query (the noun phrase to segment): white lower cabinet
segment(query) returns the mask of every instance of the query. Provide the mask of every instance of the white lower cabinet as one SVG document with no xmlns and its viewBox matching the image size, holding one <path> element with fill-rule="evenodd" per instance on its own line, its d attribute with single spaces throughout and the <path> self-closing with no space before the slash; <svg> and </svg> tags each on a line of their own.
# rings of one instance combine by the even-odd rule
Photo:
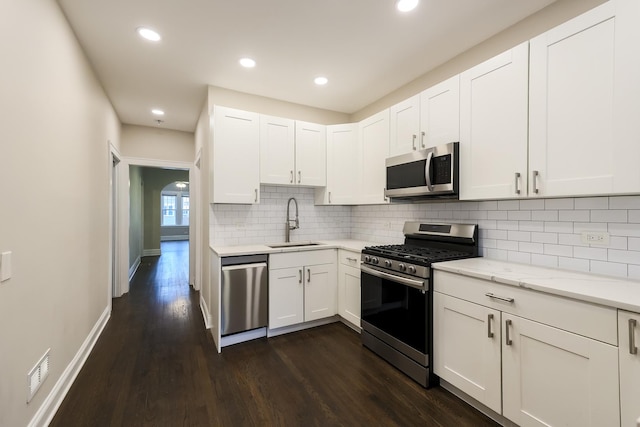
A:
<svg viewBox="0 0 640 427">
<path fill-rule="evenodd" d="M 339 260 L 338 269 L 338 314 L 344 319 L 355 326 L 360 328 L 361 304 L 360 279 L 360 253 L 344 250 L 339 250 L 338 255 Z"/>
<path fill-rule="evenodd" d="M 273 329 L 334 316 L 337 312 L 336 250 L 320 250 L 278 254 L 271 255 L 269 259 L 269 328 Z"/>
<path fill-rule="evenodd" d="M 621 421 L 621 427 L 636 427 L 637 423 L 640 419 L 640 353 L 637 348 L 640 344 L 640 314 L 626 311 L 620 310 L 618 314 L 619 346 L 620 397 Z"/>
<path fill-rule="evenodd" d="M 436 271 L 434 278 L 434 372 L 442 379 L 502 416 L 521 426 L 620 426 L 618 360 L 617 313 L 614 309 L 446 272 Z M 633 404 L 638 409 L 636 391 Z"/>
</svg>

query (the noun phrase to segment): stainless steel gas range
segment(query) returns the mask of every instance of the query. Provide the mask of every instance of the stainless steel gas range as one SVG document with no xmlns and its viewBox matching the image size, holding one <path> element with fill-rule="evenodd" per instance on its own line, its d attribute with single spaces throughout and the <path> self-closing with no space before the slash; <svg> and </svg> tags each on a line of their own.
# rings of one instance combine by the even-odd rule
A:
<svg viewBox="0 0 640 427">
<path fill-rule="evenodd" d="M 361 307 L 362 343 L 426 388 L 438 380 L 431 373 L 429 356 L 432 352 L 432 263 L 478 256 L 478 230 L 475 224 L 454 224 L 406 222 L 403 229 L 405 240 L 404 244 L 366 247 L 362 252 L 361 279 Z"/>
</svg>

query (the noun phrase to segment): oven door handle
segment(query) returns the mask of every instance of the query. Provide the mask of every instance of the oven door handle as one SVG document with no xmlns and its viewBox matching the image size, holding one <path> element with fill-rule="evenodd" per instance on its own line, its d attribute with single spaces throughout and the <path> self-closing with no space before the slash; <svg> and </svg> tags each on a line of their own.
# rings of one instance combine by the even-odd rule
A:
<svg viewBox="0 0 640 427">
<path fill-rule="evenodd" d="M 379 278 L 386 279 L 408 286 L 419 289 L 424 290 L 425 286 L 424 280 L 420 280 L 407 278 L 391 274 L 374 269 L 364 265 L 361 265 L 361 272 L 363 272 Z"/>
</svg>

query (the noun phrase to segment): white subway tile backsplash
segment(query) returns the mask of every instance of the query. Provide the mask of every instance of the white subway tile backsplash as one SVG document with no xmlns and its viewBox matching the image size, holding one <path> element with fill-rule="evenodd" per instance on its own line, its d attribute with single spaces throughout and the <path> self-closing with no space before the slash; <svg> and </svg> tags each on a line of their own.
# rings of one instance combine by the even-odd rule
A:
<svg viewBox="0 0 640 427">
<path fill-rule="evenodd" d="M 541 243 L 524 242 L 520 242 L 519 245 L 519 251 L 522 252 L 534 253 L 539 254 L 543 254 L 544 252 L 544 245 Z"/>
<path fill-rule="evenodd" d="M 631 223 L 640 223 L 640 210 L 629 210 L 628 213 L 628 222 Z"/>
<path fill-rule="evenodd" d="M 488 211 L 493 210 L 497 210 L 498 208 L 498 202 L 496 201 L 482 201 L 478 203 L 478 209 Z"/>
<path fill-rule="evenodd" d="M 531 211 L 525 210 L 521 210 L 523 211 L 508 211 L 508 219 L 511 220 L 523 221 L 527 221 L 531 220 Z"/>
<path fill-rule="evenodd" d="M 594 197 L 592 198 L 579 198 L 575 199 L 575 210 L 589 209 L 587 210 L 596 209 L 609 209 L 609 197 Z"/>
<path fill-rule="evenodd" d="M 519 210 L 520 208 L 520 202 L 517 200 L 506 200 L 502 201 L 498 201 L 498 210 L 505 210 L 509 211 L 510 210 Z"/>
<path fill-rule="evenodd" d="M 640 209 L 640 196 L 620 196 L 616 197 L 609 197 L 609 209 Z"/>
<path fill-rule="evenodd" d="M 608 225 L 605 223 L 598 223 L 594 222 L 590 223 L 584 223 L 578 222 L 574 224 L 574 233 L 581 233 L 585 231 L 601 231 L 606 232 L 608 229 Z"/>
<path fill-rule="evenodd" d="M 544 210 L 545 206 L 544 199 L 533 199 L 529 200 L 520 200 L 519 202 L 521 211 L 522 210 Z"/>
<path fill-rule="evenodd" d="M 544 233 L 532 233 L 531 236 L 531 241 L 534 242 L 549 244 L 557 244 L 558 242 L 558 234 L 556 233 L 546 233 L 542 232 Z"/>
<path fill-rule="evenodd" d="M 557 256 L 537 254 L 531 254 L 531 264 L 547 267 L 555 268 L 558 267 L 558 258 Z"/>
<path fill-rule="evenodd" d="M 572 234 L 558 233 L 558 243 L 562 245 L 579 246 L 590 246 L 587 244 L 582 242 L 581 234 Z"/>
<path fill-rule="evenodd" d="M 558 233 L 573 233 L 574 230 L 573 223 L 569 222 L 545 222 L 545 232 Z"/>
<path fill-rule="evenodd" d="M 573 257 L 573 247 L 569 246 L 549 244 L 544 244 L 544 254 L 568 257 Z"/>
<path fill-rule="evenodd" d="M 586 222 L 590 221 L 590 210 L 568 210 L 566 211 L 558 211 L 559 215 L 558 220 L 562 222 Z"/>
<path fill-rule="evenodd" d="M 639 280 L 640 282 L 640 266 L 634 265 L 629 265 L 628 268 L 628 278 L 630 279 Z"/>
<path fill-rule="evenodd" d="M 621 250 L 609 249 L 608 252 L 608 261 L 629 264 L 640 265 L 640 252 L 638 251 L 629 250 L 625 251 Z"/>
<path fill-rule="evenodd" d="M 520 221 L 519 224 L 519 230 L 523 231 L 536 232 L 543 232 L 544 230 L 544 222 L 540 221 Z"/>
<path fill-rule="evenodd" d="M 509 231 L 508 234 L 508 239 L 512 241 L 523 242 L 530 242 L 531 240 L 531 234 L 530 232 L 522 231 Z"/>
<path fill-rule="evenodd" d="M 639 238 L 632 237 L 628 238 L 628 250 L 635 251 L 640 251 L 640 238 Z"/>
<path fill-rule="evenodd" d="M 545 210 L 570 210 L 574 209 L 574 199 L 545 199 Z"/>
<path fill-rule="evenodd" d="M 488 219 L 497 220 L 507 220 L 508 218 L 508 211 L 488 211 L 487 214 Z"/>
<path fill-rule="evenodd" d="M 503 230 L 517 230 L 519 229 L 519 225 L 517 221 L 497 221 L 497 228 Z"/>
<path fill-rule="evenodd" d="M 607 254 L 607 249 L 602 248 L 582 247 L 574 247 L 573 254 L 574 258 L 590 259 L 595 260 L 608 261 Z"/>
<path fill-rule="evenodd" d="M 543 211 L 532 211 L 532 218 L 530 218 L 534 221 L 546 221 L 544 222 L 551 221 L 558 221 L 559 215 L 557 210 L 545 210 Z"/>
<path fill-rule="evenodd" d="M 622 277 L 627 277 L 627 265 L 617 263 L 607 262 L 592 260 L 590 263 L 590 272 L 597 274 Z"/>
<path fill-rule="evenodd" d="M 608 227 L 609 233 L 613 236 L 639 237 L 640 237 L 640 224 L 629 224 L 615 223 L 611 223 Z"/>
<path fill-rule="evenodd" d="M 618 223 L 627 223 L 627 210 L 591 210 L 591 221 L 595 222 Z"/>
<path fill-rule="evenodd" d="M 588 272 L 590 268 L 590 264 L 589 260 L 585 259 L 570 258 L 564 257 L 558 257 L 558 267 L 560 268 L 578 271 Z"/>
<path fill-rule="evenodd" d="M 500 249 L 510 251 L 517 251 L 518 249 L 518 242 L 514 241 L 506 240 L 497 240 L 497 249 Z"/>
<path fill-rule="evenodd" d="M 513 262 L 515 262 L 527 264 L 531 264 L 531 254 L 522 252 L 510 251 L 508 254 L 508 261 Z"/>
</svg>

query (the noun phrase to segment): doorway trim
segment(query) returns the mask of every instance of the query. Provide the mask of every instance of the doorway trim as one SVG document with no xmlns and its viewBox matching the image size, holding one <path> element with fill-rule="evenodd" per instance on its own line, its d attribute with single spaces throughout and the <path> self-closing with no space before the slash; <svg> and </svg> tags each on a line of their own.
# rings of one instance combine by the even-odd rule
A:
<svg viewBox="0 0 640 427">
<path fill-rule="evenodd" d="M 120 294 L 113 297 L 118 297 L 129 291 L 129 229 L 130 225 L 129 212 L 130 207 L 129 176 L 129 166 L 133 166 L 152 167 L 164 169 L 171 169 L 188 170 L 189 174 L 190 188 L 190 203 L 193 199 L 194 204 L 198 205 L 198 190 L 190 185 L 194 180 L 194 163 L 181 161 L 174 161 L 129 157 L 121 157 L 121 163 L 123 166 L 120 171 L 119 188 L 120 197 L 119 198 L 120 205 L 118 217 L 120 221 L 121 226 L 118 233 L 119 241 L 118 245 L 121 251 L 121 259 L 119 273 L 119 277 L 121 281 Z M 195 243 L 191 236 L 199 230 L 194 230 L 197 226 L 197 221 L 192 221 L 190 217 L 189 263 L 189 272 L 194 271 L 195 267 Z M 194 209 L 195 219 L 199 216 L 198 211 Z M 192 276 L 190 273 L 190 285 L 195 285 L 192 281 Z"/>
<path fill-rule="evenodd" d="M 120 240 L 123 228 L 122 217 L 121 213 L 123 208 L 122 203 L 122 174 L 123 158 L 117 148 L 108 139 L 109 163 L 109 241 L 108 286 L 108 300 L 109 312 L 111 309 L 112 297 L 122 295 L 122 276 L 120 272 L 123 262 L 122 246 Z"/>
</svg>

